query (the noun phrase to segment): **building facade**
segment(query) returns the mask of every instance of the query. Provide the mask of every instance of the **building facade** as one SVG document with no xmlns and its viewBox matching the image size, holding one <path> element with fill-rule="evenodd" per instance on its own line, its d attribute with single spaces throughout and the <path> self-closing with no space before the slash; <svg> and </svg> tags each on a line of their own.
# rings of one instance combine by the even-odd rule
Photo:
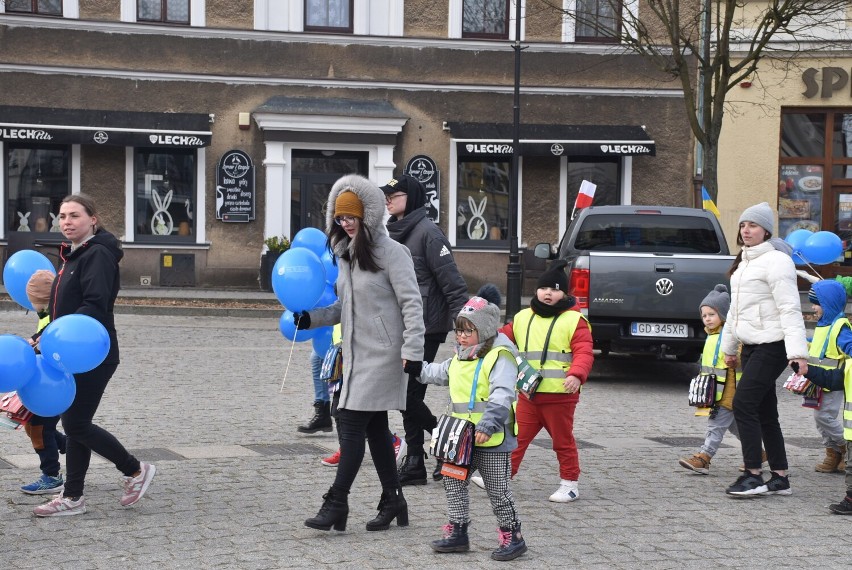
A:
<svg viewBox="0 0 852 570">
<path fill-rule="evenodd" d="M 56 219 L 59 201 L 68 193 L 85 192 L 97 200 L 104 225 L 123 240 L 123 284 L 257 287 L 259 262 L 267 236 L 292 236 L 304 226 L 323 227 L 327 191 L 339 176 L 357 171 L 381 185 L 404 170 L 418 176 L 429 189 L 432 215 L 454 245 L 459 265 L 472 290 L 485 281 L 506 282 L 513 126 L 515 5 L 511 0 L 93 0 L 0 1 L 0 195 L 0 242 L 10 252 L 31 242 L 50 245 L 60 241 Z M 638 56 L 626 54 L 539 0 L 522 0 L 518 227 L 519 246 L 557 241 L 567 225 L 581 180 L 597 184 L 596 204 L 692 205 L 692 137 L 684 117 L 681 88 Z M 620 15 L 606 13 L 601 2 L 599 17 L 617 27 Z M 565 1 L 566 10 L 587 5 Z M 637 10 L 635 3 L 625 2 L 622 10 Z"/>
</svg>

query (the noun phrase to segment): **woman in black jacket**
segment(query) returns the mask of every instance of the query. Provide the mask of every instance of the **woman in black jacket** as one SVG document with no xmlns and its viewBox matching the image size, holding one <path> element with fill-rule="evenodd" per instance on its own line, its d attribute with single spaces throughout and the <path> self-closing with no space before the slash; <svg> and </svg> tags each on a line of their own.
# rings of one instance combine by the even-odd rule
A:
<svg viewBox="0 0 852 570">
<path fill-rule="evenodd" d="M 51 321 L 70 314 L 85 314 L 99 321 L 108 331 L 110 342 L 109 352 L 103 363 L 91 371 L 75 375 L 76 395 L 70 407 L 60 416 L 67 436 L 66 467 L 66 480 L 63 493 L 55 497 L 49 502 L 34 509 L 34 515 L 41 517 L 75 515 L 87 512 L 83 496 L 84 481 L 93 451 L 113 463 L 125 476 L 124 493 L 119 503 L 124 507 L 136 503 L 146 492 L 155 474 L 155 466 L 137 461 L 112 434 L 91 422 L 108 383 L 119 365 L 119 350 L 114 323 L 113 309 L 120 283 L 118 264 L 123 255 L 118 239 L 98 225 L 98 217 L 93 200 L 85 195 L 68 195 L 61 204 L 59 216 L 61 230 L 70 243 L 63 243 L 60 249 L 61 267 L 52 287 L 49 308 Z"/>
</svg>

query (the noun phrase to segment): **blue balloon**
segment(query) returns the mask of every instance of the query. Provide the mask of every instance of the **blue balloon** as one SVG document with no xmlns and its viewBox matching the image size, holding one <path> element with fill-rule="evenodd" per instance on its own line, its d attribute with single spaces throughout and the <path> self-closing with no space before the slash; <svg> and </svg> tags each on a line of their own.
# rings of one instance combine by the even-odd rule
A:
<svg viewBox="0 0 852 570">
<path fill-rule="evenodd" d="M 106 328 L 98 321 L 90 316 L 79 314 L 71 314 L 59 318 L 49 324 L 44 330 L 40 338 L 39 347 L 46 361 L 52 366 L 63 372 L 74 374 L 91 371 L 103 362 L 110 350 L 110 339 Z"/>
<path fill-rule="evenodd" d="M 318 329 L 316 334 L 312 340 L 312 345 L 315 352 L 322 357 L 325 355 L 332 343 L 332 334 L 333 332 L 332 327 L 326 326 L 328 327 L 322 327 Z"/>
<path fill-rule="evenodd" d="M 335 303 L 338 299 L 336 294 L 334 290 L 334 285 L 328 283 L 322 295 L 313 308 L 320 308 L 327 307 Z"/>
<path fill-rule="evenodd" d="M 272 280 L 273 292 L 286 309 L 296 312 L 304 311 L 313 308 L 322 295 L 326 287 L 325 278 L 325 271 L 319 257 L 311 251 L 303 247 L 291 248 L 280 256 L 273 267 Z"/>
<path fill-rule="evenodd" d="M 799 255 L 803 250 L 806 241 L 814 234 L 812 231 L 804 229 L 799 229 L 790 233 L 784 240 L 792 247 L 794 252 L 793 258 L 795 265 L 806 265 L 806 261 Z"/>
<path fill-rule="evenodd" d="M 66 411 L 74 400 L 76 393 L 76 383 L 74 377 L 69 373 L 65 373 L 48 364 L 42 355 L 37 355 L 35 362 L 35 373 L 33 378 L 24 386 L 18 390 L 18 394 L 23 404 L 35 414 L 45 417 L 50 417 L 58 415 Z"/>
<path fill-rule="evenodd" d="M 36 354 L 33 348 L 26 339 L 12 335 L 1 335 L 0 340 L 0 392 L 8 392 L 18 390 L 29 382 L 35 373 L 36 369 L 35 363 L 36 359 Z"/>
<path fill-rule="evenodd" d="M 291 244 L 291 248 L 305 248 L 315 253 L 318 257 L 322 256 L 324 252 L 328 251 L 327 241 L 327 237 L 325 233 L 318 229 L 313 227 L 307 227 L 300 230 L 294 237 Z"/>
<path fill-rule="evenodd" d="M 813 264 L 819 265 L 831 263 L 839 258 L 843 251 L 843 243 L 839 236 L 831 232 L 825 231 L 819 231 L 810 236 L 805 243 L 802 249 L 802 255 Z"/>
<path fill-rule="evenodd" d="M 12 299 L 27 310 L 34 310 L 34 309 L 26 294 L 26 287 L 29 280 L 37 270 L 48 270 L 55 274 L 54 266 L 46 256 L 34 250 L 21 250 L 10 256 L 3 269 L 3 283 L 8 293 Z"/>
<path fill-rule="evenodd" d="M 311 340 L 320 328 L 315 329 L 297 330 L 295 326 L 293 312 L 289 310 L 285 310 L 279 320 L 279 329 L 284 337 L 291 341 L 300 342 Z"/>
<path fill-rule="evenodd" d="M 336 263 L 336 256 L 327 249 L 320 258 L 325 269 L 326 273 L 326 282 L 333 285 L 337 280 L 339 269 Z"/>
</svg>

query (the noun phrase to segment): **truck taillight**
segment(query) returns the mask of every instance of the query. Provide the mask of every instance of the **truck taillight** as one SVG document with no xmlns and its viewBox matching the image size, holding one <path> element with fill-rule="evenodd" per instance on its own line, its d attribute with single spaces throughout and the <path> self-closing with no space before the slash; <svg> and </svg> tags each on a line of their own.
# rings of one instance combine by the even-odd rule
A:
<svg viewBox="0 0 852 570">
<path fill-rule="evenodd" d="M 578 309 L 587 309 L 589 305 L 590 274 L 588 269 L 572 269 L 570 276 L 570 289 L 577 302 Z"/>
</svg>

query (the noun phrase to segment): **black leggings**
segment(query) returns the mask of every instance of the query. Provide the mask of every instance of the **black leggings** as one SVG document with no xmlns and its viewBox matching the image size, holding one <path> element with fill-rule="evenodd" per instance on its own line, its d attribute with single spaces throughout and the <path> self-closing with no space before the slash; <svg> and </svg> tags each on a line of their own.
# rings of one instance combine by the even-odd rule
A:
<svg viewBox="0 0 852 570">
<path fill-rule="evenodd" d="M 340 445 L 340 459 L 335 480 L 333 486 L 336 490 L 348 493 L 359 471 L 365 452 L 365 436 L 368 443 L 374 464 L 383 489 L 399 488 L 399 483 L 391 434 L 388 425 L 388 411 L 358 411 L 339 409 L 337 413 L 337 426 Z"/>
<path fill-rule="evenodd" d="M 102 364 L 90 372 L 74 375 L 77 391 L 73 402 L 67 411 L 61 415 L 62 424 L 67 437 L 65 496 L 75 498 L 83 495 L 84 481 L 90 462 L 92 451 L 110 461 L 126 476 L 131 476 L 140 469 L 140 462 L 127 451 L 114 436 L 102 428 L 91 422 L 95 414 L 107 385 L 117 368 L 117 364 Z"/>
</svg>

